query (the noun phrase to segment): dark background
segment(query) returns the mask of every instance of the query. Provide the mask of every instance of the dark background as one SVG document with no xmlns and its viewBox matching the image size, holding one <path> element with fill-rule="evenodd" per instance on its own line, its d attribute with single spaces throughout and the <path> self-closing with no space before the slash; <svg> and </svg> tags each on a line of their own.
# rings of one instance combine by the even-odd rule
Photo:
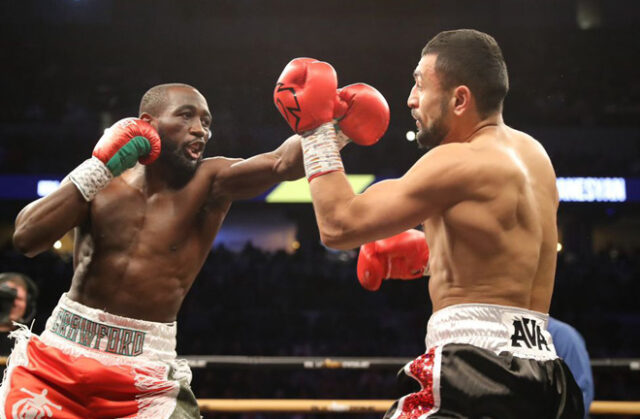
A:
<svg viewBox="0 0 640 419">
<path fill-rule="evenodd" d="M 207 147 L 207 156 L 246 157 L 276 148 L 290 132 L 272 103 L 272 89 L 283 67 L 294 57 L 309 56 L 333 63 L 341 85 L 364 81 L 380 89 L 391 107 L 391 126 L 379 144 L 368 148 L 349 146 L 343 153 L 347 172 L 394 176 L 402 175 L 422 153 L 404 137 L 415 126 L 406 104 L 421 49 L 438 31 L 466 27 L 489 32 L 501 45 L 509 71 L 511 89 L 505 103 L 505 122 L 536 137 L 549 153 L 559 176 L 640 176 L 640 80 L 637 67 L 640 54 L 640 4 L 634 1 L 575 0 L 567 1 L 237 1 L 163 1 L 99 0 L 13 1 L 0 1 L 0 174 L 66 174 L 89 155 L 102 130 L 124 116 L 135 116 L 141 95 L 154 84 L 177 81 L 195 85 L 207 98 L 213 114 L 213 139 Z M 382 356 L 414 357 L 424 351 L 423 337 L 430 310 L 425 281 L 386 283 L 378 294 L 362 291 L 355 278 L 355 252 L 331 253 L 320 245 L 310 205 L 234 204 L 231 213 L 255 218 L 270 211 L 295 223 L 301 248 L 291 255 L 248 246 L 240 253 L 220 248 L 211 253 L 182 309 L 179 321 L 179 352 L 183 354 Z M 574 325 L 583 334 L 592 357 L 640 357 L 640 220 L 638 203 L 562 203 L 558 214 L 563 251 L 559 252 L 558 272 L 551 314 Z M 393 374 L 305 373 L 293 374 L 197 370 L 193 386 L 198 397 L 393 397 Z M 53 251 L 29 260 L 14 252 L 10 240 L 15 214 L 28 202 L 6 199 L 0 208 L 0 271 L 15 270 L 29 274 L 40 285 L 39 314 L 34 330 L 39 332 L 60 294 L 68 288 L 72 272 L 70 260 Z M 639 399 L 640 387 L 638 375 L 596 373 L 596 399 Z"/>
</svg>

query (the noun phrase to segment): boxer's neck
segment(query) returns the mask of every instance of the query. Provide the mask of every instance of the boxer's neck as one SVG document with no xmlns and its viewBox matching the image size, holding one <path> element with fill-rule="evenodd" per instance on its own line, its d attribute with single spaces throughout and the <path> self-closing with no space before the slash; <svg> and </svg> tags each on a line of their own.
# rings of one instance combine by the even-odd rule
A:
<svg viewBox="0 0 640 419">
<path fill-rule="evenodd" d="M 176 176 L 175 171 L 168 168 L 160 162 L 156 162 L 149 166 L 139 164 L 131 170 L 131 174 L 124 179 L 129 185 L 139 190 L 146 195 L 149 196 L 163 191 L 179 189 L 188 183 L 189 179 L 176 180 Z"/>
<path fill-rule="evenodd" d="M 496 127 L 504 124 L 501 112 L 483 119 L 475 118 L 465 121 L 459 121 L 456 130 L 442 143 L 466 143 L 471 142 L 489 127 Z"/>
</svg>

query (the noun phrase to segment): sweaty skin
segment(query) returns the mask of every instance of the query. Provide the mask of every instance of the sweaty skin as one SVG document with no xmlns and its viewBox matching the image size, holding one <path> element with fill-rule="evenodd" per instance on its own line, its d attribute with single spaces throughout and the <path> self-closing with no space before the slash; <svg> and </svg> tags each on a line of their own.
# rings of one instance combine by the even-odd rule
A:
<svg viewBox="0 0 640 419">
<path fill-rule="evenodd" d="M 176 185 L 176 171 L 160 159 L 148 166 L 139 164 L 116 178 L 89 203 L 85 202 L 77 188 L 70 182 L 65 182 L 57 191 L 25 207 L 17 217 L 13 244 L 30 257 L 47 249 L 69 230 L 75 227 L 74 275 L 68 296 L 77 302 L 118 315 L 157 322 L 172 322 L 207 255 L 233 200 L 255 196 L 280 181 L 298 178 L 303 175 L 299 138 L 293 135 L 275 151 L 258 155 L 246 160 L 219 157 L 203 159 L 191 178 Z M 207 140 L 211 117 L 205 98 L 193 88 L 174 87 L 169 90 L 167 106 L 156 116 L 143 113 L 140 117 L 151 123 L 161 135 L 163 149 L 172 144 L 194 168 Z"/>
<path fill-rule="evenodd" d="M 465 85 L 450 91 L 442 89 L 435 71 L 436 55 L 425 55 L 420 61 L 414 75 L 416 82 L 407 101 L 419 129 L 418 140 L 433 146 L 433 140 L 422 131 L 434 132 L 438 145 L 427 153 L 401 178 L 376 183 L 360 195 L 355 195 L 343 172 L 334 172 L 314 179 L 310 184 L 317 220 L 323 242 L 330 247 L 348 249 L 375 240 L 391 236 L 419 224 L 423 224 L 430 251 L 430 272 L 429 291 L 434 311 L 454 304 L 469 303 L 484 303 L 514 306 L 547 313 L 552 293 L 556 266 L 557 236 L 556 216 L 558 200 L 554 171 L 548 156 L 540 144 L 531 137 L 504 124 L 500 112 L 483 118 L 477 113 L 473 96 Z"/>
</svg>

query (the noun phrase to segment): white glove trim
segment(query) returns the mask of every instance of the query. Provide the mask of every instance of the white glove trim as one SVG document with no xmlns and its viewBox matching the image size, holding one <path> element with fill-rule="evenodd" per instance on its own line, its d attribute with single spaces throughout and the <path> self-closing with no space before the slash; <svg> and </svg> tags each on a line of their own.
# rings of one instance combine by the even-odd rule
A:
<svg viewBox="0 0 640 419">
<path fill-rule="evenodd" d="M 92 157 L 82 163 L 71 172 L 68 177 L 74 184 L 87 202 L 92 201 L 99 191 L 103 189 L 113 179 L 113 175 L 104 163 L 96 157 Z"/>
</svg>

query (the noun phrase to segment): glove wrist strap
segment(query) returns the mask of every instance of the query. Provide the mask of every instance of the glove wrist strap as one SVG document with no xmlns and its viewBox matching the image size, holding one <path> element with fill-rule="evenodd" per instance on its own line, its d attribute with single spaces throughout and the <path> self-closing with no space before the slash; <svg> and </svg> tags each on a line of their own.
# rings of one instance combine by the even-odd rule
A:
<svg viewBox="0 0 640 419">
<path fill-rule="evenodd" d="M 92 201 L 99 191 L 103 189 L 113 179 L 113 175 L 104 163 L 96 157 L 93 157 L 83 162 L 68 175 L 68 177 L 74 184 L 87 202 Z"/>
<path fill-rule="evenodd" d="M 342 150 L 347 144 L 351 142 L 351 141 L 338 126 L 334 124 L 334 126 L 336 133 L 336 141 L 340 150 Z"/>
<path fill-rule="evenodd" d="M 344 171 L 344 169 L 340 154 L 340 146 L 337 141 L 335 129 L 332 122 L 324 124 L 307 134 L 303 135 L 301 142 L 302 146 L 305 172 L 307 178 L 309 182 L 316 177 L 335 171 Z"/>
</svg>

